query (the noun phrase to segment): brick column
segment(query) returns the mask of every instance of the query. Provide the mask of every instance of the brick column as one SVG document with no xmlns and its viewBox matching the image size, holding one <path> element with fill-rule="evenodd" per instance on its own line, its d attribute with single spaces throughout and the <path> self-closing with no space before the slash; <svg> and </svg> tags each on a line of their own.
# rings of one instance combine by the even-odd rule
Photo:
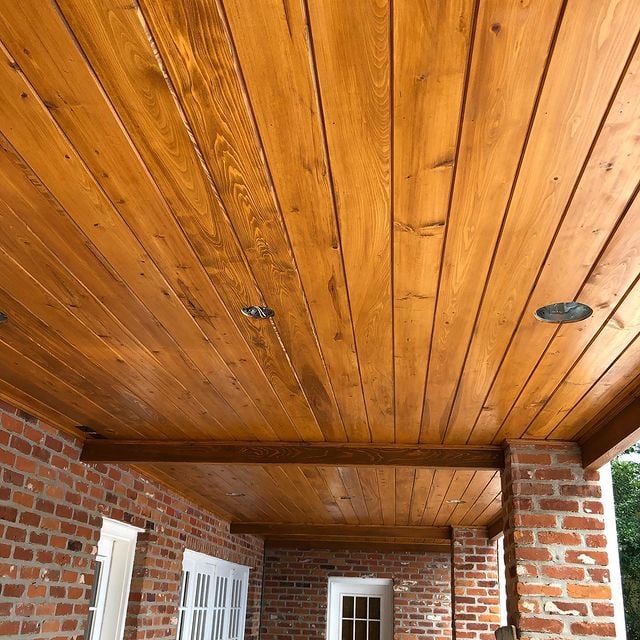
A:
<svg viewBox="0 0 640 640">
<path fill-rule="evenodd" d="M 554 640 L 615 637 L 614 615 L 610 589 L 604 513 L 598 472 L 582 470 L 580 448 L 574 444 L 545 444 L 517 441 L 509 444 L 506 450 L 506 465 L 503 477 L 503 497 L 505 513 L 505 547 L 509 617 L 509 622 L 519 629 L 522 640 Z"/>
<path fill-rule="evenodd" d="M 489 542 L 486 536 L 486 529 L 454 528 L 452 544 L 452 596 L 453 636 L 454 640 L 495 640 L 494 630 L 500 626 L 499 592 L 497 549 L 496 544 Z"/>
</svg>

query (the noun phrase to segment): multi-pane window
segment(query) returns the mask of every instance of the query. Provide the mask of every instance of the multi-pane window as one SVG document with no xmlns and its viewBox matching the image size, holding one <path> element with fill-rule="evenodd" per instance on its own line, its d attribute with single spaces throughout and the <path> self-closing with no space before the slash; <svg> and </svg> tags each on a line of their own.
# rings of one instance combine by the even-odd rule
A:
<svg viewBox="0 0 640 640">
<path fill-rule="evenodd" d="M 366 596 L 342 595 L 341 636 L 341 640 L 380 640 L 381 598 L 378 596 Z"/>
<path fill-rule="evenodd" d="M 184 554 L 183 564 L 182 587 L 179 612 L 178 640 L 240 640 L 244 635 L 244 630 L 249 568 L 188 550 Z"/>
<path fill-rule="evenodd" d="M 370 578 L 347 578 L 331 577 L 329 581 L 328 616 L 328 640 L 392 640 L 393 632 L 393 593 L 391 580 Z"/>
</svg>

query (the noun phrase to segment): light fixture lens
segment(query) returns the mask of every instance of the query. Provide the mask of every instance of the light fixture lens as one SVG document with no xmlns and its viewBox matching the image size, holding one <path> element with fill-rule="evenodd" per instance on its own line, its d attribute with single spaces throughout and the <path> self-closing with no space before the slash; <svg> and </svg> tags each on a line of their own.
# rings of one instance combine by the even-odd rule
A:
<svg viewBox="0 0 640 640">
<path fill-rule="evenodd" d="M 581 321 L 591 316 L 593 311 L 590 307 L 585 304 L 578 302 L 560 302 L 543 306 L 536 310 L 535 317 L 543 322 L 556 323 L 568 323 Z"/>
<path fill-rule="evenodd" d="M 241 309 L 241 311 L 245 316 L 256 319 L 267 319 L 272 317 L 276 314 L 272 308 L 265 306 L 246 306 Z"/>
<path fill-rule="evenodd" d="M 467 503 L 465 502 L 467 501 L 460 499 L 452 499 L 445 501 L 449 504 L 458 505 Z"/>
<path fill-rule="evenodd" d="M 5 313 L 1 312 L 0 313 L 0 324 L 6 323 L 8 321 L 8 317 Z"/>
<path fill-rule="evenodd" d="M 228 492 L 224 495 L 231 497 L 244 497 L 245 495 L 244 493 L 234 492 Z"/>
</svg>

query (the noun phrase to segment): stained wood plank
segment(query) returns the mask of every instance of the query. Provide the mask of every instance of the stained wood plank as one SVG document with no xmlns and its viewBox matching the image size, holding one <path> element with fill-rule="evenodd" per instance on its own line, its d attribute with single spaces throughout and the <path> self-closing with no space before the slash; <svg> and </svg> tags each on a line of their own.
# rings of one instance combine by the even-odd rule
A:
<svg viewBox="0 0 640 640">
<path fill-rule="evenodd" d="M 303 3 L 284 3 L 278 0 L 249 3 L 239 0 L 223 0 L 224 6 L 278 199 L 329 373 L 334 383 L 334 391 L 349 440 L 359 442 L 370 441 L 370 437 L 346 288 L 339 233 L 334 206 L 331 177 L 323 134 L 323 120 L 319 107 L 315 75 Z M 304 168 L 292 174 L 291 165 Z M 295 135 L 282 135 L 289 130 Z"/>
<path fill-rule="evenodd" d="M 434 525 L 444 525 L 448 523 L 452 515 L 459 505 L 450 501 L 464 500 L 464 497 L 475 475 L 473 471 L 455 471 L 445 495 L 434 520 Z"/>
<path fill-rule="evenodd" d="M 60 414 L 69 416 L 73 421 L 75 425 L 88 424 L 88 426 L 105 426 L 112 429 L 128 431 L 135 433 L 135 429 L 127 427 L 121 423 L 117 416 L 113 416 L 90 398 L 73 388 L 69 383 L 43 368 L 7 343 L 0 339 L 0 356 L 3 366 L 3 380 L 12 387 L 24 390 L 26 394 L 37 399 L 41 403 L 49 407 Z"/>
<path fill-rule="evenodd" d="M 535 370 L 494 439 L 497 443 L 505 437 L 519 437 L 556 390 L 563 379 L 610 319 L 621 299 L 625 296 L 635 280 L 640 266 L 634 239 L 637 215 L 640 210 L 640 201 L 636 197 L 596 265 L 595 269 L 579 293 L 579 298 L 589 301 L 595 313 L 584 326 L 564 327 L 557 329 Z M 609 363 L 613 358 L 607 356 Z"/>
<path fill-rule="evenodd" d="M 382 522 L 386 525 L 396 524 L 395 484 L 395 468 L 385 467 L 377 467 L 376 472 L 380 497 L 382 506 Z"/>
<path fill-rule="evenodd" d="M 392 317 L 390 167 L 391 163 L 390 62 L 389 46 L 391 18 L 388 0 L 355 0 L 351 2 L 311 0 L 308 4 L 313 45 L 334 185 L 346 275 L 365 398 L 373 441 L 394 442 L 394 387 Z"/>
<path fill-rule="evenodd" d="M 397 467 L 395 474 L 395 512 L 396 518 L 395 523 L 398 525 L 409 525 L 411 503 L 415 481 L 416 470 L 412 468 L 401 467 Z"/>
<path fill-rule="evenodd" d="M 420 469 L 416 469 L 411 500 L 409 519 L 409 525 L 418 525 L 422 524 L 423 519 L 430 491 L 434 480 L 435 470 L 431 469 Z"/>
<path fill-rule="evenodd" d="M 448 524 L 453 524 L 459 522 L 469 511 L 476 503 L 486 491 L 490 489 L 489 485 L 495 478 L 496 474 L 491 471 L 476 471 L 470 480 L 468 485 L 464 492 L 460 498 L 463 502 L 454 506 L 453 510 L 450 513 L 446 522 Z"/>
<path fill-rule="evenodd" d="M 23 300 L 25 307 L 37 317 L 47 318 L 47 323 L 55 332 L 84 353 L 98 354 L 99 363 L 117 377 L 126 378 L 128 387 L 154 406 L 163 418 L 158 436 L 162 436 L 163 427 L 175 425 L 175 431 L 189 438 L 189 431 L 177 426 L 187 414 L 191 416 L 192 433 L 201 433 L 202 413 L 197 412 L 197 403 L 191 400 L 174 380 L 165 375 L 152 355 L 101 306 L 95 297 L 58 264 L 56 259 L 45 249 L 40 241 L 29 236 L 25 239 L 15 227 L 12 232 L 4 234 L 0 241 L 0 274 L 3 287 L 12 297 Z M 46 282 L 47 289 L 26 271 L 30 268 Z M 107 271 L 102 281 L 109 282 L 114 278 Z M 128 361 L 126 353 L 137 353 L 136 359 Z M 3 228 L 11 231 L 11 227 L 3 217 Z M 6 251 L 7 247 L 20 264 L 11 259 Z M 96 429 L 100 432 L 100 424 L 95 424 Z M 0 214 L 7 210 L 0 208 Z M 86 272 L 95 273 L 95 269 Z"/>
<path fill-rule="evenodd" d="M 501 500 L 501 478 L 499 473 L 496 473 L 482 493 L 476 501 L 464 515 L 458 521 L 462 525 L 486 524 L 495 518 L 492 509 L 495 509 L 495 500 Z"/>
<path fill-rule="evenodd" d="M 634 1 L 601 0 L 589 3 L 570 3 L 565 11 L 516 183 L 509 205 L 494 264 L 477 320 L 470 349 L 457 393 L 445 442 L 467 441 L 470 420 L 474 420 L 486 396 L 511 339 L 561 221 L 569 227 L 580 229 L 584 219 L 582 210 L 574 206 L 569 217 L 564 215 L 573 195 L 575 182 L 582 176 L 589 184 L 603 169 L 599 166 L 584 177 L 583 166 L 610 106 L 611 100 L 635 43 L 640 15 L 640 5 Z M 640 83 L 636 69 L 628 77 L 627 90 L 618 102 L 627 109 L 615 111 L 611 129 L 618 142 L 631 132 L 622 130 L 621 123 L 636 124 L 630 100 L 637 93 Z M 589 264 L 584 258 L 597 253 L 600 243 L 598 238 L 581 243 L 586 253 L 579 263 L 586 266 L 576 270 L 566 284 L 570 291 L 584 276 Z M 619 150 L 608 138 L 600 139 L 599 153 L 614 154 Z M 581 241 L 581 234 L 577 234 L 563 245 L 570 251 L 571 244 Z M 603 187 L 619 186 L 612 179 Z M 565 261 L 562 270 L 562 276 L 570 263 Z M 613 227 L 616 217 L 615 212 L 610 218 Z"/>
<path fill-rule="evenodd" d="M 427 380 L 421 438 L 421 442 L 441 442 L 444 436 L 491 261 L 532 114 L 561 5 L 559 1 L 539 3 L 511 3 L 489 0 L 480 3 L 474 42 L 452 201 L 445 246 Z"/>
<path fill-rule="evenodd" d="M 419 440 L 427 366 L 444 235 L 453 176 L 464 81 L 471 35 L 474 3 L 470 0 L 444 0 L 431 3 L 408 0 L 394 5 L 393 46 L 393 194 L 395 411 L 397 424 L 396 441 L 411 443 Z"/>
<path fill-rule="evenodd" d="M 447 491 L 451 483 L 454 473 L 453 471 L 449 470 L 436 469 L 432 485 L 428 497 L 422 520 L 422 525 L 434 525 L 436 517 L 444 499 Z"/>
<path fill-rule="evenodd" d="M 224 206 L 262 292 L 277 312 L 274 323 L 326 439 L 341 442 L 346 435 L 308 311 L 307 304 L 266 167 L 262 158 L 262 149 L 255 131 L 224 24 L 215 3 L 179 1 L 170 3 L 142 2 L 144 15 L 172 82 Z"/>
<path fill-rule="evenodd" d="M 81 459 L 88 461 L 118 462 L 122 463 L 149 462 L 215 463 L 323 465 L 340 466 L 383 466 L 447 468 L 500 469 L 504 465 L 501 447 L 455 447 L 440 446 L 422 447 L 398 445 L 359 445 L 351 444 L 337 445 L 313 443 L 285 443 L 198 441 L 130 441 L 105 440 L 97 442 L 86 442 Z"/>
<path fill-rule="evenodd" d="M 345 523 L 354 525 L 359 523 L 358 516 L 352 504 L 352 497 L 349 493 L 339 472 L 339 468 L 323 466 L 318 468 L 320 475 L 324 480 L 328 488 L 333 500 L 336 504 L 342 515 L 343 520 Z"/>
<path fill-rule="evenodd" d="M 368 515 L 368 523 L 384 523 L 382 503 L 382 499 L 379 490 L 378 478 L 375 468 L 359 467 L 356 470 L 359 480 L 363 496 L 366 504 Z"/>
<path fill-rule="evenodd" d="M 257 287 L 230 224 L 225 210 L 195 147 L 137 13 L 105 1 L 87 4 L 73 0 L 62 0 L 57 4 L 84 50 L 161 193 L 172 209 L 209 276 L 214 282 L 227 308 L 237 310 L 248 303 L 260 303 L 265 301 Z M 322 440 L 323 436 L 293 370 L 271 325 L 243 320 L 236 325 L 255 355 L 302 438 L 310 440 Z"/>
</svg>

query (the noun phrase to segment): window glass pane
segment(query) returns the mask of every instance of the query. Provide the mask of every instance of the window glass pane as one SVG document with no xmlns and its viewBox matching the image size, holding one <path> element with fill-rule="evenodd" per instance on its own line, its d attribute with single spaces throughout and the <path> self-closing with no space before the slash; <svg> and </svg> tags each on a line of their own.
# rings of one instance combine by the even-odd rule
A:
<svg viewBox="0 0 640 640">
<path fill-rule="evenodd" d="M 343 620 L 342 625 L 342 633 L 341 640 L 353 640 L 353 620 Z"/>
<path fill-rule="evenodd" d="M 354 596 L 343 596 L 343 618 L 354 618 Z"/>
<path fill-rule="evenodd" d="M 185 607 L 186 605 L 189 580 L 190 576 L 190 572 L 184 571 L 182 577 L 182 606 Z"/>
<path fill-rule="evenodd" d="M 380 621 L 369 621 L 369 633 L 368 640 L 380 640 Z"/>
<path fill-rule="evenodd" d="M 367 620 L 355 620 L 355 640 L 367 640 Z"/>
<path fill-rule="evenodd" d="M 380 598 L 376 597 L 370 597 L 369 600 L 369 618 L 375 620 L 380 620 Z"/>
<path fill-rule="evenodd" d="M 356 597 L 356 618 L 360 618 L 365 619 L 367 618 L 367 597 Z"/>
<path fill-rule="evenodd" d="M 92 588 L 91 593 L 89 607 L 95 607 L 97 598 L 98 590 L 103 563 L 101 559 L 96 559 L 95 570 Z"/>
</svg>

